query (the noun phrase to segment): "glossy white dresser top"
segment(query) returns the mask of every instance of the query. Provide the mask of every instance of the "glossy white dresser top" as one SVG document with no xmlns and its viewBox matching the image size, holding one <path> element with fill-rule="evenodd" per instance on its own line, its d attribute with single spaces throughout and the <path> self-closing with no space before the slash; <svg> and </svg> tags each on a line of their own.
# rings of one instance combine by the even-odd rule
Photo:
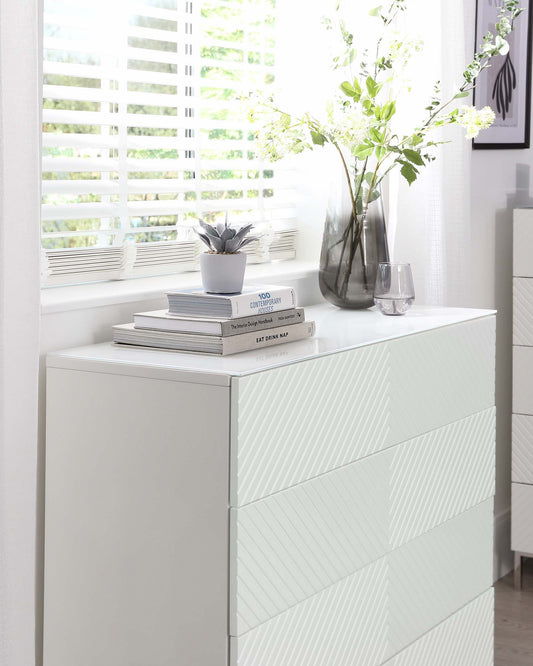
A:
<svg viewBox="0 0 533 666">
<path fill-rule="evenodd" d="M 306 319 L 317 321 L 317 330 L 315 338 L 226 357 L 171 352 L 148 349 L 120 347 L 109 342 L 49 354 L 47 363 L 49 367 L 99 370 L 111 373 L 145 376 L 161 376 L 170 372 L 173 379 L 228 386 L 232 377 L 244 376 L 285 365 L 345 351 L 494 315 L 496 311 L 488 310 L 416 306 L 404 317 L 385 317 L 375 310 L 353 311 L 339 309 L 325 303 L 305 308 Z"/>
</svg>

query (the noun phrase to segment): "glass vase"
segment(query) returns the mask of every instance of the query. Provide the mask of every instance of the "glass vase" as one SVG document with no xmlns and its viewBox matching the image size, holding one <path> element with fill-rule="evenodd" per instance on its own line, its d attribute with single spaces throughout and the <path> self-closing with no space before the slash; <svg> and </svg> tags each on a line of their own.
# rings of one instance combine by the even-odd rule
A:
<svg viewBox="0 0 533 666">
<path fill-rule="evenodd" d="M 376 201 L 369 204 L 368 209 L 354 218 L 350 192 L 347 180 L 340 177 L 335 183 L 330 194 L 323 237 L 319 273 L 319 284 L 321 292 L 325 299 L 340 308 L 353 309 L 365 309 L 374 306 L 374 288 L 379 263 L 389 261 L 384 212 L 381 195 Z"/>
</svg>

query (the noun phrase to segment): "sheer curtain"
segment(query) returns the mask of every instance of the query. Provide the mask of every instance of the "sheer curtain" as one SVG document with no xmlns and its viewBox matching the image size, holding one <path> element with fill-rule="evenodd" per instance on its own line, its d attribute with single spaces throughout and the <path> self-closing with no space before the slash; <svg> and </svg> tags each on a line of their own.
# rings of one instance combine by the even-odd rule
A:
<svg viewBox="0 0 533 666">
<path fill-rule="evenodd" d="M 37 411 L 40 255 L 39 244 L 39 143 L 39 13 L 37 0 L 0 0 L 0 665 L 5 666 L 30 666 L 35 663 L 35 612 Z"/>
<path fill-rule="evenodd" d="M 417 182 L 410 188 L 398 180 L 398 173 L 391 180 L 391 192 L 389 225 L 391 250 L 394 260 L 412 263 L 418 303 L 458 306 L 471 305 L 469 279 L 471 272 L 470 177 L 471 145 L 460 128 L 446 128 L 439 138 L 450 142 L 439 148 L 438 159 L 425 169 Z M 466 37 L 463 0 L 409 0 L 408 27 L 419 32 L 425 42 L 424 57 L 418 61 L 417 82 L 427 84 L 419 87 L 418 107 L 422 109 L 434 82 L 440 79 L 444 98 L 452 92 L 455 84 L 459 83 L 467 61 L 471 59 L 470 42 Z"/>
</svg>

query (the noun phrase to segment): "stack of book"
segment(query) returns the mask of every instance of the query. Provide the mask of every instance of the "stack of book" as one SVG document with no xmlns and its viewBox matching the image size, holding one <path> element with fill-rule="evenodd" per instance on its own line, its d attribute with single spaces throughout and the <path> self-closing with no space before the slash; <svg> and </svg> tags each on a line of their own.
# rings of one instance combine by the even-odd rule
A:
<svg viewBox="0 0 533 666">
<path fill-rule="evenodd" d="M 304 309 L 295 307 L 295 293 L 291 287 L 278 287 L 247 286 L 240 294 L 230 295 L 209 294 L 200 289 L 168 293 L 169 309 L 135 314 L 133 323 L 113 326 L 113 342 L 120 344 L 187 352 L 227 355 L 299 340 L 313 336 L 315 332 L 315 323 L 305 321 Z"/>
</svg>

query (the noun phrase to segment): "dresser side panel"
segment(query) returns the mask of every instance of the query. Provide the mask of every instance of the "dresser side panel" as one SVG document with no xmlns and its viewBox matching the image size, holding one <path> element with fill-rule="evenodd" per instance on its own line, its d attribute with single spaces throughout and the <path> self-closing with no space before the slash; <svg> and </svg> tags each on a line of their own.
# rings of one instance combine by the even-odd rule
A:
<svg viewBox="0 0 533 666">
<path fill-rule="evenodd" d="M 145 378 L 56 369 L 51 368 L 48 375 L 47 418 L 44 666 L 93 666 L 97 664 L 166 666 L 180 662 L 200 666 L 225 666 L 227 662 L 227 626 L 229 389 Z"/>
</svg>

